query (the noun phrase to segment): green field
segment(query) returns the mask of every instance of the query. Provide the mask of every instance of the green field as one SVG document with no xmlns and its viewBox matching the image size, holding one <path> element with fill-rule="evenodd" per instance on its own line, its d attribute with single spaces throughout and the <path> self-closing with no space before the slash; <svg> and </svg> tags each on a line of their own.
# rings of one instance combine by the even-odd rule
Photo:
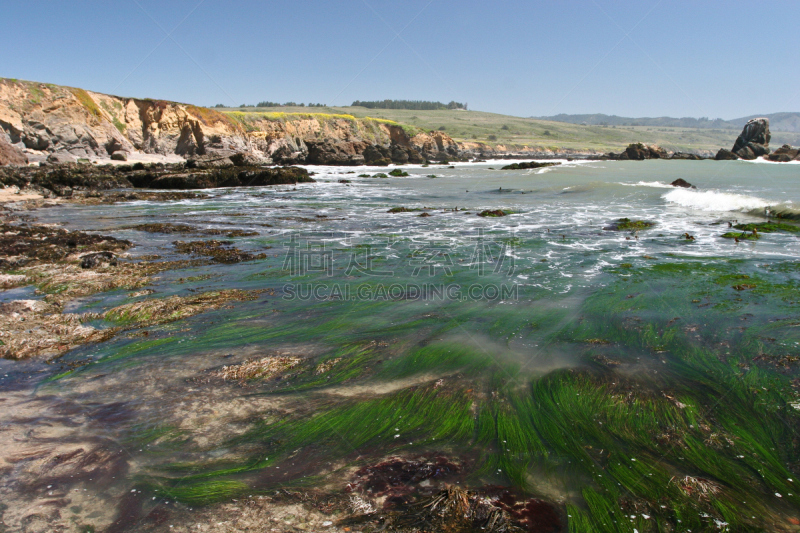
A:
<svg viewBox="0 0 800 533">
<path fill-rule="evenodd" d="M 358 117 L 370 117 L 387 119 L 418 127 L 424 130 L 442 130 L 457 141 L 485 142 L 494 145 L 511 145 L 541 148 L 607 151 L 618 151 L 633 142 L 656 144 L 673 151 L 706 151 L 715 153 L 720 147 L 730 148 L 740 131 L 729 129 L 712 129 L 635 126 L 585 126 L 561 122 L 548 121 L 476 111 L 452 110 L 420 111 L 415 110 L 368 109 L 361 107 L 283 107 L 261 108 L 249 107 L 223 109 L 227 111 L 258 111 L 263 112 L 348 114 Z M 800 145 L 800 133 L 773 132 L 772 145 L 776 147 L 786 143 Z"/>
</svg>

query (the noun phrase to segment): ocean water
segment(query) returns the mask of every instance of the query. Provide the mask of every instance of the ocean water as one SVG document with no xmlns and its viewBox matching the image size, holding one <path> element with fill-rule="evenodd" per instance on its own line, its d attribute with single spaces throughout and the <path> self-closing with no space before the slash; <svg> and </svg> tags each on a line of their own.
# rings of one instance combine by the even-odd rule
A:
<svg viewBox="0 0 800 533">
<path fill-rule="evenodd" d="M 12 408 L 2 424 L 27 438 L 13 444 L 18 456 L 35 447 L 45 457 L 75 449 L 96 450 L 95 467 L 46 475 L 23 466 L 3 474 L 3 483 L 36 502 L 45 481 L 67 494 L 88 492 L 96 514 L 78 511 L 73 522 L 122 529 L 153 519 L 156 508 L 176 513 L 286 486 L 316 486 L 342 492 L 354 469 L 393 456 L 445 455 L 462 464 L 459 474 L 432 484 L 459 483 L 475 488 L 500 484 L 553 503 L 565 526 L 595 531 L 718 530 L 770 530 L 798 514 L 798 401 L 800 240 L 790 224 L 800 213 L 800 165 L 737 161 L 562 161 L 558 167 L 501 172 L 503 162 L 403 167 L 409 177 L 371 178 L 386 167 L 308 167 L 318 182 L 293 186 L 211 190 L 207 199 L 48 208 L 33 213 L 40 221 L 127 238 L 136 243 L 130 255 L 179 259 L 172 242 L 209 237 L 140 232 L 131 226 L 150 222 L 187 223 L 202 229 L 242 229 L 258 235 L 230 239 L 237 248 L 268 254 L 266 259 L 230 265 L 205 265 L 164 273 L 152 284 L 156 297 L 232 288 L 269 290 L 261 297 L 171 324 L 134 330 L 105 343 L 78 348 L 56 363 L 0 361 L 0 383 Z M 224 366 L 288 356 L 295 365 L 265 379 L 233 381 L 217 377 Z M 723 238 L 730 225 L 766 222 L 768 218 L 789 224 L 789 230 L 762 232 L 758 240 Z M 70 311 L 97 311 L 138 298 L 120 291 L 81 299 Z M 128 524 L 118 522 L 133 492 L 142 499 Z M 645 229 L 618 231 L 612 225 L 621 218 L 650 223 Z M 505 217 L 478 217 L 483 210 L 504 210 Z M 681 177 L 697 189 L 671 187 Z M 83 363 L 74 371 L 58 366 L 71 361 Z"/>
</svg>

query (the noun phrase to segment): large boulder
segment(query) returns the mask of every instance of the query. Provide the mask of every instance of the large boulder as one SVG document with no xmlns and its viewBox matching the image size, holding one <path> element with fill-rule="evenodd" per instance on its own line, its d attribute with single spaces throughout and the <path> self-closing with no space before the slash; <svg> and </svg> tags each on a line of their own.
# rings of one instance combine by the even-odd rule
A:
<svg viewBox="0 0 800 533">
<path fill-rule="evenodd" d="M 669 155 L 666 150 L 659 146 L 655 145 L 645 145 L 641 143 L 631 143 L 626 149 L 626 150 L 618 154 L 612 153 L 608 153 L 603 156 L 605 159 L 620 160 L 640 160 L 638 161 L 649 159 L 665 159 L 669 157 Z"/>
<path fill-rule="evenodd" d="M 747 160 L 753 160 L 757 158 L 756 152 L 751 148 L 751 143 L 734 152 L 742 159 Z"/>
<path fill-rule="evenodd" d="M 769 129 L 769 118 L 756 118 L 748 121 L 731 150 L 744 159 L 754 159 L 761 156 L 769 154 L 769 142 L 771 137 Z"/>
<path fill-rule="evenodd" d="M 719 161 L 720 160 L 738 160 L 739 156 L 731 151 L 723 148 L 719 150 L 714 159 Z"/>
<path fill-rule="evenodd" d="M 113 152 L 110 156 L 111 160 L 118 161 L 127 161 L 128 159 L 128 154 L 126 151 L 118 150 Z"/>
<path fill-rule="evenodd" d="M 5 141 L 4 139 L 0 138 L 0 166 L 13 165 L 17 166 L 26 165 L 28 162 L 26 155 L 17 147 Z"/>
<path fill-rule="evenodd" d="M 696 189 L 696 187 L 685 180 L 681 178 L 679 178 L 670 183 L 670 185 L 674 187 L 689 188 Z"/>
</svg>

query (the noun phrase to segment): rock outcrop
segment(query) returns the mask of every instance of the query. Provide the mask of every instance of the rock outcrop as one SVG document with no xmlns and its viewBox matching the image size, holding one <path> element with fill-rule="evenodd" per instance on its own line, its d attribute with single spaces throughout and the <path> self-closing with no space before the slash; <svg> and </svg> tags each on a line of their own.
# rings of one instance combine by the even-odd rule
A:
<svg viewBox="0 0 800 533">
<path fill-rule="evenodd" d="M 621 160 L 635 160 L 658 159 L 668 159 L 669 155 L 666 150 L 659 146 L 655 145 L 645 145 L 641 143 L 632 143 L 622 152 L 618 154 L 611 152 L 604 155 L 602 159 Z"/>
<path fill-rule="evenodd" d="M 731 151 L 723 148 L 719 150 L 714 159 L 719 161 L 720 160 L 735 160 L 740 159 L 738 155 Z"/>
<path fill-rule="evenodd" d="M 200 189 L 222 187 L 236 187 L 282 185 L 313 182 L 306 169 L 298 167 L 261 167 L 244 164 L 237 166 L 196 168 L 190 168 L 185 164 L 117 165 L 67 164 L 16 167 L 12 166 L 0 168 L 0 184 L 7 187 L 13 187 L 38 194 L 46 198 L 55 197 L 75 198 L 98 197 L 113 189 L 139 188 L 158 189 Z"/>
<path fill-rule="evenodd" d="M 244 187 L 295 184 L 314 181 L 305 169 L 298 167 L 271 167 L 267 168 L 251 167 L 235 167 L 193 172 L 177 172 L 158 175 L 147 173 L 132 175 L 130 180 L 134 186 L 155 189 L 201 189 L 223 187 Z"/>
<path fill-rule="evenodd" d="M 770 161 L 779 162 L 788 162 L 794 160 L 800 160 L 800 149 L 794 148 L 789 145 L 784 145 L 767 156 Z"/>
<path fill-rule="evenodd" d="M 696 187 L 685 180 L 681 178 L 679 178 L 670 183 L 670 185 L 674 187 L 689 188 L 696 189 Z"/>
<path fill-rule="evenodd" d="M 732 147 L 731 151 L 743 159 L 751 160 L 770 154 L 769 143 L 771 137 L 769 129 L 769 119 L 765 118 L 756 118 L 748 121 L 744 128 Z"/>
</svg>

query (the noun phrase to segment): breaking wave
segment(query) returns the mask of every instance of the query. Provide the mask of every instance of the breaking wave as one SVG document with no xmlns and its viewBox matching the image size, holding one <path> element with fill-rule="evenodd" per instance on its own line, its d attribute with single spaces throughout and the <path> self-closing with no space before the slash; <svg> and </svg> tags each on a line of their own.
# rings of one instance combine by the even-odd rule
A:
<svg viewBox="0 0 800 533">
<path fill-rule="evenodd" d="M 684 189 L 676 189 L 663 195 L 666 201 L 691 209 L 714 212 L 738 212 L 750 214 L 756 216 L 772 216 L 791 219 L 800 219 L 800 210 L 790 203 L 772 202 L 758 197 L 739 194 L 710 191 L 699 191 Z"/>
</svg>

